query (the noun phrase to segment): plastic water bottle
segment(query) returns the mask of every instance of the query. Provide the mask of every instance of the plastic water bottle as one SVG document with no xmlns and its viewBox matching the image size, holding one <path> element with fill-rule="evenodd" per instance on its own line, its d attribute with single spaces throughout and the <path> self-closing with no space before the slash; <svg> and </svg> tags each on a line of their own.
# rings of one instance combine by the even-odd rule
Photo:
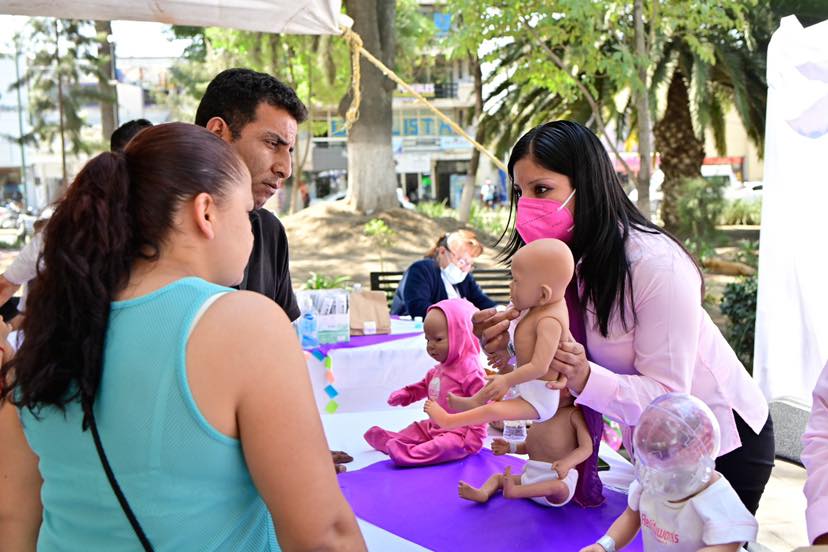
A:
<svg viewBox="0 0 828 552">
<path fill-rule="evenodd" d="M 526 441 L 527 430 L 526 422 L 523 420 L 504 420 L 503 434 L 503 438 L 508 441 L 517 443 Z M 503 400 L 508 400 L 518 398 L 520 395 L 516 387 L 513 387 L 504 395 Z"/>
<path fill-rule="evenodd" d="M 301 336 L 301 344 L 303 349 L 311 349 L 319 346 L 318 333 L 318 325 L 316 316 L 311 310 L 302 315 L 299 325 L 299 332 Z"/>
</svg>

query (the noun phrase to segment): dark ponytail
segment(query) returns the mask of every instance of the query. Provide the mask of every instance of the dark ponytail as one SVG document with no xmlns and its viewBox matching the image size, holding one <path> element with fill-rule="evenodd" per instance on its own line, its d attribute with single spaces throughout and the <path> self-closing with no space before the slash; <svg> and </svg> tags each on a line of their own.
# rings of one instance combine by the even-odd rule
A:
<svg viewBox="0 0 828 552">
<path fill-rule="evenodd" d="M 25 339 L 15 358 L 0 369 L 0 401 L 8 400 L 37 414 L 38 408 L 49 405 L 63 409 L 67 403 L 80 400 L 86 412 L 94 401 L 101 378 L 103 347 L 110 314 L 110 304 L 127 283 L 135 259 L 156 260 L 164 239 L 171 229 L 175 212 L 181 202 L 203 192 L 221 197 L 230 182 L 249 181 L 246 170 L 228 145 L 205 129 L 184 123 L 171 123 L 147 129 L 132 140 L 124 153 L 103 153 L 88 162 L 74 180 L 47 225 L 38 276 L 32 283 L 22 328 Z"/>
</svg>

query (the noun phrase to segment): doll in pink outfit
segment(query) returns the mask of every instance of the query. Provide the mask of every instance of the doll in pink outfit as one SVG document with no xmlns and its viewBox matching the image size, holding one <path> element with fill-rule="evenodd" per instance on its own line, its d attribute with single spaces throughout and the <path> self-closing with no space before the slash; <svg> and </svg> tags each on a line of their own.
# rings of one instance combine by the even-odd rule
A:
<svg viewBox="0 0 828 552">
<path fill-rule="evenodd" d="M 405 406 L 428 397 L 450 412 L 454 412 L 449 405 L 447 398 L 449 394 L 465 397 L 473 395 L 485 386 L 484 372 L 479 361 L 480 348 L 478 339 L 473 335 L 471 317 L 477 309 L 465 299 L 450 299 L 439 302 L 428 309 L 424 322 L 424 330 L 429 355 L 440 363 L 426 373 L 425 379 L 393 392 L 387 402 L 393 406 Z M 387 454 L 398 466 L 411 466 L 435 464 L 461 459 L 480 450 L 487 433 L 485 424 L 466 426 L 453 429 L 443 429 L 428 419 L 411 424 L 397 433 L 375 426 L 369 429 L 364 436 L 367 442 L 374 448 Z"/>
</svg>

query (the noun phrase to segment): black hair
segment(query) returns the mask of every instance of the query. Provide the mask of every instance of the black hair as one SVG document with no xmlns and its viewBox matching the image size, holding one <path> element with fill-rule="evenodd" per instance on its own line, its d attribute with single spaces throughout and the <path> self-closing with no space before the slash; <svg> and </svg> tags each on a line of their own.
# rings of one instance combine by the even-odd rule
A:
<svg viewBox="0 0 828 552">
<path fill-rule="evenodd" d="M 128 142 L 139 132 L 145 128 L 152 127 L 152 123 L 146 119 L 140 119 L 132 120 L 125 123 L 118 127 L 112 134 L 110 140 L 110 151 L 115 152 L 123 151 Z"/>
<path fill-rule="evenodd" d="M 250 182 L 245 166 L 226 142 L 205 129 L 187 123 L 168 123 L 145 129 L 129 142 L 123 153 L 103 153 L 90 160 L 78 174 L 56 209 L 44 231 L 43 267 L 32 284 L 22 328 L 26 338 L 15 357 L 0 368 L 0 403 L 7 400 L 21 408 L 28 408 L 36 415 L 41 407 L 52 406 L 62 409 L 71 402 L 79 399 L 84 409 L 84 428 L 101 379 L 103 350 L 111 303 L 127 283 L 134 260 L 158 258 L 160 247 L 172 230 L 175 212 L 179 205 L 201 193 L 210 193 L 219 203 L 235 182 Z"/>
<path fill-rule="evenodd" d="M 308 118 L 308 111 L 294 90 L 271 75 L 242 68 L 233 68 L 221 72 L 210 82 L 200 102 L 196 113 L 195 124 L 205 127 L 211 118 L 220 117 L 227 123 L 233 139 L 237 139 L 246 125 L 255 119 L 256 110 L 262 101 L 274 107 L 284 109 L 300 124 Z"/>
<path fill-rule="evenodd" d="M 508 162 L 509 179 L 514 183 L 514 167 L 517 162 L 528 157 L 543 168 L 567 176 L 575 192 L 574 234 L 570 246 L 576 262 L 580 261 L 579 275 L 583 283 L 582 304 L 593 303 L 600 333 L 607 337 L 609 321 L 614 309 L 618 309 L 624 329 L 628 329 L 624 305 L 632 304 L 632 286 L 629 262 L 624 247 L 631 229 L 653 234 L 664 234 L 677 243 L 692 260 L 692 256 L 676 238 L 647 219 L 626 195 L 604 146 L 592 131 L 576 122 L 560 120 L 537 126 L 522 136 L 514 146 Z M 508 261 L 524 243 L 511 223 L 516 214 L 519 190 L 512 184 L 509 221 L 500 241 L 504 239 L 511 229 L 501 257 Z"/>
</svg>

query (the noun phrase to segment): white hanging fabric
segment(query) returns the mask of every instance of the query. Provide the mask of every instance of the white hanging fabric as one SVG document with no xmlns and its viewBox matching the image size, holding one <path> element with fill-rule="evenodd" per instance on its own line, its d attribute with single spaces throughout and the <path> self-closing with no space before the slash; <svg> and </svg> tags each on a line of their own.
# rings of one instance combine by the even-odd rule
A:
<svg viewBox="0 0 828 552">
<path fill-rule="evenodd" d="M 807 405 L 811 404 L 811 394 L 818 376 L 828 358 L 828 20 L 804 29 L 794 15 L 782 20 L 769 45 L 767 70 L 768 92 L 765 146 L 765 160 L 754 371 L 754 375 L 769 400 L 792 398 Z"/>
<path fill-rule="evenodd" d="M 350 27 L 353 21 L 341 12 L 341 0 L 108 0 L 0 0 L 0 13 L 15 15 L 38 16 L 79 19 L 156 21 L 169 24 L 199 26 L 214 26 L 280 34 L 341 34 L 341 26 Z"/>
</svg>

